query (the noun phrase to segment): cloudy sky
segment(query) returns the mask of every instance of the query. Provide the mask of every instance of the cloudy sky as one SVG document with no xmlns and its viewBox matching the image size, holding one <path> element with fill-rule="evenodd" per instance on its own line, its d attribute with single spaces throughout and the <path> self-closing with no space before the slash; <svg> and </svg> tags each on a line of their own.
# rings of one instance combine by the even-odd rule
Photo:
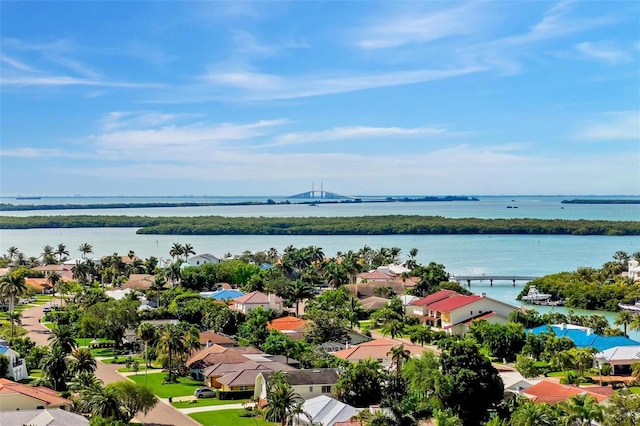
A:
<svg viewBox="0 0 640 426">
<path fill-rule="evenodd" d="M 346 194 L 640 194 L 640 3 L 628 1 L 589 2 L 361 2 L 357 1 L 169 2 L 22 2 L 2 1 L 0 65 L 0 190 L 3 195 L 286 195 L 309 190 L 312 182 L 324 181 L 324 189 Z"/>
</svg>

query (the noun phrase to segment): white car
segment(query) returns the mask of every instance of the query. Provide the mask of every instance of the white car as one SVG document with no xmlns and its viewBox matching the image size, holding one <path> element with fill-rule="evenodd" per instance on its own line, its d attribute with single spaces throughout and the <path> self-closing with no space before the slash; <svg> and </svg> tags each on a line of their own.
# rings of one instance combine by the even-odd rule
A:
<svg viewBox="0 0 640 426">
<path fill-rule="evenodd" d="M 46 306 L 43 308 L 43 312 L 46 313 L 51 312 L 51 307 L 47 306 Z"/>
</svg>

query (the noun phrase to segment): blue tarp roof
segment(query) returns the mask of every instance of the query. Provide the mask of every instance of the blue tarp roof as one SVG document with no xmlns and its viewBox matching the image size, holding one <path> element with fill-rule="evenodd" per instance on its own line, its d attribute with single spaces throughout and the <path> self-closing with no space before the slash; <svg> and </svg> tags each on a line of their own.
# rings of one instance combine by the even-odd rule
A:
<svg viewBox="0 0 640 426">
<path fill-rule="evenodd" d="M 228 300 L 243 296 L 245 293 L 239 290 L 233 289 L 222 289 L 217 291 L 211 292 L 203 292 L 199 293 L 204 297 L 213 298 L 216 300 Z"/>
<path fill-rule="evenodd" d="M 620 336 L 602 336 L 593 333 L 589 334 L 585 331 L 580 329 L 562 329 L 562 327 L 558 325 L 547 326 L 546 324 L 529 330 L 527 330 L 535 335 L 547 332 L 549 328 L 559 337 L 566 337 L 572 340 L 577 348 L 592 347 L 602 351 L 619 346 L 625 346 L 640 345 L 640 342 L 635 341 L 626 337 Z"/>
</svg>

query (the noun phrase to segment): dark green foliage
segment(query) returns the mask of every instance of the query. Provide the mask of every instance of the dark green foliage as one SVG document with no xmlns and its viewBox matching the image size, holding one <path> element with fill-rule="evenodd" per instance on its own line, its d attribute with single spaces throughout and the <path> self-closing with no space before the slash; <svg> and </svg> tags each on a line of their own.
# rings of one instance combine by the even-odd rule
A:
<svg viewBox="0 0 640 426">
<path fill-rule="evenodd" d="M 640 223 L 633 221 L 627 221 L 540 219 L 489 219 L 467 218 L 456 219 L 437 216 L 394 216 L 359 217 L 277 218 L 234 218 L 215 216 L 188 217 L 78 216 L 53 216 L 3 217 L 0 229 L 122 227 L 131 227 L 140 228 L 136 233 L 145 234 L 196 235 L 365 235 L 392 234 L 543 234 L 566 235 L 640 235 Z"/>
<path fill-rule="evenodd" d="M 341 374 L 337 384 L 335 394 L 336 398 L 345 403 L 357 407 L 366 407 L 380 402 L 382 398 L 382 386 L 386 379 L 386 375 L 380 363 L 374 360 L 368 359 L 352 364 L 350 364 Z"/>
<path fill-rule="evenodd" d="M 511 323 L 507 325 L 497 324 L 491 324 L 484 320 L 473 321 L 469 329 L 469 335 L 488 350 L 490 355 L 501 360 L 504 358 L 508 361 L 514 361 L 517 353 L 521 351 L 525 343 L 526 338 L 523 326 L 519 324 Z"/>
<path fill-rule="evenodd" d="M 9 358 L 2 354 L 0 354 L 0 378 L 8 378 L 9 376 L 9 367 L 10 363 Z"/>
<path fill-rule="evenodd" d="M 217 395 L 218 399 L 223 400 L 234 400 L 249 399 L 254 396 L 254 390 L 242 391 L 224 391 L 218 390 Z"/>
</svg>

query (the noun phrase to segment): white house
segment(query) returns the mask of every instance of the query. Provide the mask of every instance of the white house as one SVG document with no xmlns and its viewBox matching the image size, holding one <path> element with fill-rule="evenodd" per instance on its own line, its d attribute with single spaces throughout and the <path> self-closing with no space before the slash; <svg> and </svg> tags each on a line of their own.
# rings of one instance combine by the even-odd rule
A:
<svg viewBox="0 0 640 426">
<path fill-rule="evenodd" d="M 631 374 L 631 366 L 635 363 L 640 361 L 640 345 L 632 345 L 630 346 L 618 346 L 610 348 L 596 354 L 595 358 L 599 367 L 606 363 L 610 364 L 612 367 L 612 375 L 623 374 Z"/>
<path fill-rule="evenodd" d="M 338 380 L 338 375 L 335 369 L 329 368 L 322 368 L 320 369 L 315 369 L 283 371 L 287 381 L 292 387 L 294 392 L 299 394 L 305 400 L 306 400 L 322 395 L 331 395 Z M 260 407 L 264 406 L 267 402 L 267 392 L 270 380 L 274 373 L 271 371 L 266 371 L 260 373 L 256 378 L 254 394 L 254 399 L 257 400 Z"/>
<path fill-rule="evenodd" d="M 283 311 L 283 299 L 271 293 L 266 294 L 259 291 L 255 291 L 234 299 L 234 309 L 235 309 L 246 314 L 250 311 L 260 306 L 261 307 L 267 310 L 272 309 L 279 313 Z"/>
<path fill-rule="evenodd" d="M 0 354 L 8 358 L 9 362 L 9 376 L 15 381 L 19 381 L 28 378 L 28 373 L 24 359 L 20 357 L 19 353 L 4 344 L 0 344 Z"/>
<path fill-rule="evenodd" d="M 311 426 L 320 424 L 324 426 L 333 426 L 335 423 L 349 420 L 353 416 L 357 415 L 360 410 L 354 407 L 336 400 L 326 395 L 321 395 L 316 397 L 306 400 L 301 407 L 301 413 L 297 413 L 293 419 L 293 426 Z"/>
<path fill-rule="evenodd" d="M 639 279 L 640 277 L 640 262 L 638 262 L 638 260 L 633 259 L 628 261 L 628 276 L 631 280 L 635 281 Z"/>
<path fill-rule="evenodd" d="M 196 255 L 192 257 L 188 258 L 187 262 L 189 266 L 198 266 L 209 263 L 214 264 L 220 264 L 223 260 L 211 254 L 206 253 L 204 254 Z"/>
</svg>

